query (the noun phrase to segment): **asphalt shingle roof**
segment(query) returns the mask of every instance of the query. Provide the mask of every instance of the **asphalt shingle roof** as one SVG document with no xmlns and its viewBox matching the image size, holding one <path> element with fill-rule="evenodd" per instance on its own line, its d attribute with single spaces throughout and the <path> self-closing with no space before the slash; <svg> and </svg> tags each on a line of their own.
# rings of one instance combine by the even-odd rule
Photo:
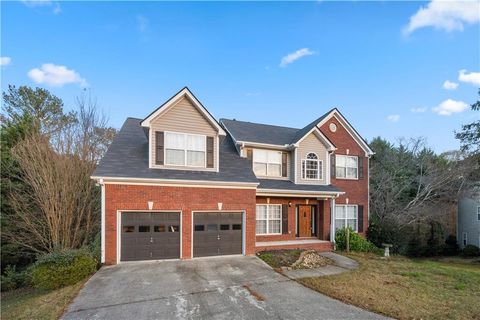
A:
<svg viewBox="0 0 480 320">
<path fill-rule="evenodd" d="M 230 137 L 228 136 L 220 138 L 220 165 L 219 172 L 212 172 L 181 170 L 157 169 L 150 169 L 148 165 L 148 134 L 145 134 L 144 128 L 139 125 L 142 119 L 132 118 L 128 118 L 125 122 L 112 143 L 104 157 L 102 158 L 92 176 L 139 178 L 166 179 L 191 180 L 218 181 L 235 182 L 245 182 L 258 183 L 248 160 L 239 156 Z"/>
</svg>

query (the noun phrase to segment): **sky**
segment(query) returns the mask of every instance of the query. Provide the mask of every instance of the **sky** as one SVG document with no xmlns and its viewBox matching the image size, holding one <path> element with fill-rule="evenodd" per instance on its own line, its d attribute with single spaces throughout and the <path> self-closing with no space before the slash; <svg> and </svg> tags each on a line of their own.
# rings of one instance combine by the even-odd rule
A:
<svg viewBox="0 0 480 320">
<path fill-rule="evenodd" d="M 454 134 L 462 125 L 479 119 L 479 113 L 471 111 L 469 106 L 479 98 L 480 78 L 480 2 L 427 1 L 423 2 L 362 1 L 344 2 L 319 1 L 309 2 L 76 2 L 42 0 L 38 1 L 1 2 L 1 87 L 3 92 L 11 84 L 43 87 L 63 99 L 67 110 L 74 108 L 75 97 L 86 91 L 95 98 L 100 109 L 107 115 L 111 126 L 120 128 L 127 117 L 143 118 L 186 85 L 216 118 L 225 118 L 301 128 L 334 107 L 338 108 L 367 141 L 379 136 L 394 142 L 400 138 L 425 137 L 430 147 L 439 152 L 460 148 Z"/>
</svg>

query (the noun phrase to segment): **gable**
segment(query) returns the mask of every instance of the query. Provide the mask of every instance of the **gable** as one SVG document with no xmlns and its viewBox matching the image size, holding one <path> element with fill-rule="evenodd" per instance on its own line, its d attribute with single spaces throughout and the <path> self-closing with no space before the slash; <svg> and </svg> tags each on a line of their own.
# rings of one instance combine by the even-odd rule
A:
<svg viewBox="0 0 480 320">
<path fill-rule="evenodd" d="M 318 123 L 317 126 L 324 135 L 339 149 L 356 148 L 362 150 L 365 154 L 365 156 L 370 156 L 374 154 L 374 153 L 363 138 L 359 134 L 343 116 L 337 109 L 334 109 Z M 330 130 L 329 125 L 333 122 L 337 127 L 337 131 L 333 132 Z"/>
<path fill-rule="evenodd" d="M 304 184 L 326 184 L 328 176 L 327 173 L 328 164 L 327 161 L 328 161 L 327 154 L 328 156 L 327 146 L 320 139 L 315 132 L 311 132 L 311 133 L 305 136 L 303 140 L 299 143 L 297 151 L 296 171 L 296 179 L 297 183 Z M 322 179 L 318 180 L 306 180 L 302 179 L 302 160 L 306 158 L 307 154 L 312 152 L 317 155 L 318 159 L 322 161 Z"/>
<path fill-rule="evenodd" d="M 176 102 L 165 112 L 152 119 L 150 122 L 150 126 L 155 130 L 179 132 L 201 134 L 210 136 L 214 136 L 218 133 L 216 129 L 206 118 L 192 103 L 188 98 L 182 97 Z"/>
</svg>

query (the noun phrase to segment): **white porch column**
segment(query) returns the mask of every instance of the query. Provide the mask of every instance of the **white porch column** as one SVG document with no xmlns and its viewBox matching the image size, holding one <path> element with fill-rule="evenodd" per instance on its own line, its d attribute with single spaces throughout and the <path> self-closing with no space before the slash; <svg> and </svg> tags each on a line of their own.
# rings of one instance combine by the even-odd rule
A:
<svg viewBox="0 0 480 320">
<path fill-rule="evenodd" d="M 103 181 L 103 179 L 100 180 L 101 190 L 101 263 L 105 263 L 105 185 Z"/>
<path fill-rule="evenodd" d="M 334 243 L 335 243 L 335 198 L 331 198 L 331 206 L 330 204 L 331 210 L 331 228 L 330 232 L 331 242 Z"/>
</svg>

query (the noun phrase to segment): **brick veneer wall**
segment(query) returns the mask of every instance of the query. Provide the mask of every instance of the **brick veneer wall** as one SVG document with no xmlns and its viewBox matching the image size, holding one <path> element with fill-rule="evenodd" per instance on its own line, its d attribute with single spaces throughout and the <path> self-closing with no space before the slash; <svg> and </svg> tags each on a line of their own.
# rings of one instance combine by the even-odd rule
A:
<svg viewBox="0 0 480 320">
<path fill-rule="evenodd" d="M 246 227 L 245 251 L 247 255 L 255 253 L 255 215 L 256 189 L 234 189 L 158 186 L 133 185 L 105 184 L 105 260 L 106 264 L 116 264 L 117 258 L 117 211 L 140 210 L 148 211 L 148 201 L 154 201 L 153 210 L 163 210 L 182 211 L 182 259 L 191 259 L 191 241 L 192 229 L 191 223 L 192 219 L 191 212 L 198 210 L 218 210 L 218 202 L 223 204 L 222 210 L 246 210 Z"/>
<path fill-rule="evenodd" d="M 368 212 L 369 208 L 368 203 L 369 199 L 368 194 L 369 175 L 368 166 L 369 164 L 368 157 L 365 157 L 365 152 L 336 118 L 333 117 L 320 128 L 321 132 L 331 140 L 337 149 L 334 154 L 347 155 L 347 148 L 349 151 L 349 155 L 363 157 L 363 173 L 364 179 L 359 180 L 331 179 L 331 184 L 336 186 L 346 193 L 338 198 L 336 200 L 336 204 L 346 204 L 347 198 L 348 198 L 350 204 L 364 205 L 363 230 L 365 231 L 361 234 L 365 235 L 368 225 Z M 330 123 L 336 123 L 337 128 L 336 132 L 331 132 L 329 128 Z"/>
<path fill-rule="evenodd" d="M 292 240 L 296 239 L 296 230 L 295 217 L 296 213 L 295 209 L 297 205 L 318 205 L 317 210 L 318 214 L 317 219 L 317 238 L 324 240 L 329 240 L 330 224 L 330 200 L 318 200 L 315 198 L 310 199 L 300 198 L 267 197 L 261 196 L 257 196 L 257 204 L 267 204 L 267 199 L 269 199 L 271 204 L 285 204 L 292 203 L 288 208 L 288 234 L 274 235 L 256 235 L 256 241 L 277 241 Z"/>
</svg>

